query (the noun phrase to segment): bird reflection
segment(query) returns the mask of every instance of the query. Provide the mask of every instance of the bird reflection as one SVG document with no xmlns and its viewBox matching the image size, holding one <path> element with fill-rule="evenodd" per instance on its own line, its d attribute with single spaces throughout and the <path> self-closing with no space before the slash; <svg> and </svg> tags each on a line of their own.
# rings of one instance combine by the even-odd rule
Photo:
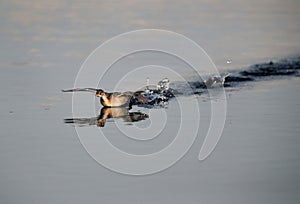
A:
<svg viewBox="0 0 300 204">
<path fill-rule="evenodd" d="M 128 108 L 124 107 L 111 107 L 113 108 L 107 107 L 103 107 L 100 112 L 100 113 L 101 114 L 96 117 L 86 118 L 74 118 L 64 119 L 64 122 L 68 124 L 73 124 L 81 126 L 86 126 L 95 125 L 99 127 L 104 127 L 108 119 L 115 119 L 122 118 L 124 122 L 128 122 L 132 123 L 133 122 L 137 122 L 148 118 L 150 117 L 146 114 L 138 111 L 132 112 L 130 112 Z"/>
</svg>

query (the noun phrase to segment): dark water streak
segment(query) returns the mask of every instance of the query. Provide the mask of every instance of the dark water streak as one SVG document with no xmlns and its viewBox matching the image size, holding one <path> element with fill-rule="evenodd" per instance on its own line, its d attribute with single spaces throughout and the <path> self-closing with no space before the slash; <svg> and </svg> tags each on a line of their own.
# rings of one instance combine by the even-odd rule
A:
<svg viewBox="0 0 300 204">
<path fill-rule="evenodd" d="M 220 74 L 223 76 L 226 74 L 230 74 L 225 79 L 224 83 L 224 87 L 235 87 L 243 85 L 245 82 L 249 82 L 266 80 L 279 79 L 283 77 L 300 77 L 300 57 L 293 57 L 275 62 L 271 61 L 266 63 L 262 63 L 253 65 L 245 69 L 223 73 Z M 192 89 L 194 94 L 200 94 L 204 92 L 208 88 L 206 83 L 201 79 L 190 81 L 188 83 Z M 175 87 L 181 87 L 177 86 L 175 82 Z"/>
</svg>

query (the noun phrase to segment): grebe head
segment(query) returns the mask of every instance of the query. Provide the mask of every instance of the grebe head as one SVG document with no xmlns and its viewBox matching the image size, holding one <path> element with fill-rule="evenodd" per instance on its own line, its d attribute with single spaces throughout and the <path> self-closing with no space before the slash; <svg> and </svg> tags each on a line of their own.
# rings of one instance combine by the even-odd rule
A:
<svg viewBox="0 0 300 204">
<path fill-rule="evenodd" d="M 98 89 L 96 92 L 95 96 L 99 97 L 103 96 L 105 92 L 101 89 Z"/>
</svg>

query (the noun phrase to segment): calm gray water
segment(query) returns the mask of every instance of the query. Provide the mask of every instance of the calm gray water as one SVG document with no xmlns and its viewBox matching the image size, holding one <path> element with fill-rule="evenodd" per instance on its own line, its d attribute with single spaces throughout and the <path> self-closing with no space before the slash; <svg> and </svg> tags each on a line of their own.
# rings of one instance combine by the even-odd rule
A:
<svg viewBox="0 0 300 204">
<path fill-rule="evenodd" d="M 227 89 L 228 108 L 225 128 L 221 139 L 212 155 L 204 161 L 198 162 L 197 157 L 204 138 L 200 136 L 206 131 L 209 118 L 210 102 L 199 95 L 191 100 L 199 100 L 201 113 L 200 135 L 184 158 L 167 170 L 154 175 L 138 177 L 120 175 L 100 166 L 86 152 L 79 141 L 74 127 L 63 123 L 63 118 L 72 117 L 72 100 L 71 95 L 60 93 L 61 89 L 72 87 L 79 68 L 89 53 L 106 40 L 121 33 L 137 29 L 152 28 L 171 30 L 187 36 L 202 46 L 211 57 L 220 70 L 235 70 L 260 62 L 279 59 L 298 54 L 300 46 L 299 1 L 227 1 L 215 1 L 190 1 L 183 3 L 175 3 L 171 1 L 134 1 L 122 2 L 100 1 L 0 1 L 0 8 L 0 61 L 1 73 L 0 77 L 1 93 L 0 119 L 1 123 L 0 150 L 0 203 L 153 203 L 299 203 L 300 176 L 299 123 L 300 110 L 299 95 L 300 82 L 299 77 L 286 78 L 256 82 L 248 82 L 242 87 Z M 109 122 L 104 130 L 113 137 L 109 139 L 120 147 L 132 152 L 147 153 L 161 148 L 173 138 L 158 138 L 148 145 L 129 142 L 117 136 L 113 123 Z M 168 110 L 176 125 L 176 104 L 170 102 Z M 165 58 L 161 57 L 157 63 L 165 64 Z M 228 59 L 233 61 L 229 64 L 225 63 Z"/>
</svg>

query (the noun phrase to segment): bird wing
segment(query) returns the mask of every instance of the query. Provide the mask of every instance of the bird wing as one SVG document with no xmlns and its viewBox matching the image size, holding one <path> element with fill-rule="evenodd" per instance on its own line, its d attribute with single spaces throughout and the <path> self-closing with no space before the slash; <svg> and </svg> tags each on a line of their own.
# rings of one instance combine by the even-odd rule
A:
<svg viewBox="0 0 300 204">
<path fill-rule="evenodd" d="M 82 91 L 83 92 L 84 91 L 89 92 L 93 92 L 93 93 L 97 91 L 99 89 L 93 88 L 77 88 L 73 89 L 70 89 L 62 90 L 62 92 L 73 92 Z"/>
</svg>

